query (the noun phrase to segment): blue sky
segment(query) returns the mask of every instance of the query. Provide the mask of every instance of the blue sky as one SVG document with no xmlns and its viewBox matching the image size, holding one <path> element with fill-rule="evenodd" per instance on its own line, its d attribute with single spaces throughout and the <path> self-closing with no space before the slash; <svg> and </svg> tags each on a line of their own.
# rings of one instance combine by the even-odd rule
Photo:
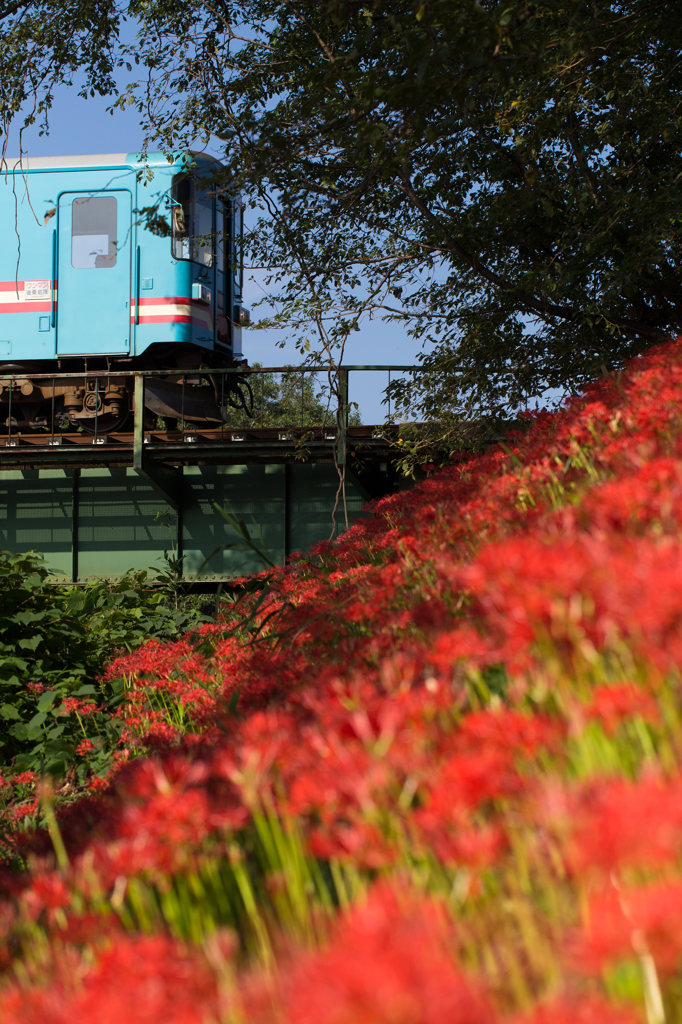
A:
<svg viewBox="0 0 682 1024">
<path fill-rule="evenodd" d="M 50 118 L 50 133 L 41 136 L 36 125 L 23 132 L 23 148 L 32 157 L 74 154 L 138 151 L 142 147 L 143 135 L 136 112 L 131 109 L 106 113 L 111 101 L 99 97 L 83 99 L 77 95 L 77 89 L 64 87 L 57 91 Z M 351 364 L 411 364 L 415 362 L 416 345 L 400 327 L 375 320 L 363 324 L 360 331 L 352 335 L 347 346 L 345 362 Z M 246 332 L 243 349 L 250 361 L 273 366 L 299 363 L 299 357 L 292 344 L 283 350 L 276 344 L 283 336 L 282 332 L 258 330 Z M 364 423 L 381 422 L 384 417 L 380 392 L 386 382 L 384 374 L 358 374 L 351 378 L 351 401 L 358 402 Z M 246 284 L 246 306 L 252 305 L 263 296 L 262 275 L 258 274 Z M 10 135 L 8 154 L 12 156 L 18 153 L 18 134 Z M 266 315 L 267 310 L 259 306 L 258 315 Z"/>
</svg>

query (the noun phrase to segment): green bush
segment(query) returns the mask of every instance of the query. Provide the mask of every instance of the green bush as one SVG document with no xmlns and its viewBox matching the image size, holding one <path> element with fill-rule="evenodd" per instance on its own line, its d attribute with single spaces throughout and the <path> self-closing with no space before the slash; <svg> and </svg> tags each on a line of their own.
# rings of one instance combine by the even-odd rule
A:
<svg viewBox="0 0 682 1024">
<path fill-rule="evenodd" d="M 173 639 L 206 618 L 197 607 L 179 597 L 170 577 L 161 586 L 148 583 L 146 572 L 129 572 L 116 583 L 98 580 L 80 588 L 54 586 L 41 554 L 31 551 L 22 555 L 0 552 L 0 715 L 4 726 L 0 738 L 0 767 L 13 772 L 33 771 L 62 778 L 71 767 L 78 775 L 105 770 L 112 758 L 119 736 L 119 721 L 113 714 L 122 696 L 117 687 L 97 682 L 105 663 L 119 651 L 133 649 L 149 638 Z"/>
</svg>

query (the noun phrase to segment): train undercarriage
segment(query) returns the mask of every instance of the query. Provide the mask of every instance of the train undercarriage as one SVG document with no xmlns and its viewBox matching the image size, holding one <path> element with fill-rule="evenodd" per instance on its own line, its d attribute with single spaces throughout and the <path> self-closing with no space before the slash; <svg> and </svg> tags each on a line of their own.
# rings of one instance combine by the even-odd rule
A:
<svg viewBox="0 0 682 1024">
<path fill-rule="evenodd" d="M 174 347 L 168 351 L 150 352 L 137 359 L 108 359 L 100 357 L 63 360 L 45 365 L 9 363 L 0 364 L 0 432 L 81 429 L 86 433 L 105 434 L 124 430 L 134 410 L 134 373 L 142 371 L 157 371 L 145 376 L 144 399 L 145 417 L 152 428 L 160 417 L 171 429 L 184 422 L 207 425 L 227 422 L 231 409 L 241 411 L 250 417 L 253 412 L 253 394 L 244 370 L 246 363 L 192 347 Z"/>
</svg>

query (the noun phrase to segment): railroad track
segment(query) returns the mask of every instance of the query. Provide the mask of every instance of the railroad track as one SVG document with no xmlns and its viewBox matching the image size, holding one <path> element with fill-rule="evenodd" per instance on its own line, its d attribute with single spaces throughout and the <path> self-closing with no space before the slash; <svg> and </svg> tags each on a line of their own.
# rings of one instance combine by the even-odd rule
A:
<svg viewBox="0 0 682 1024">
<path fill-rule="evenodd" d="M 315 427 L 305 428 L 265 428 L 252 426 L 235 428 L 225 427 L 212 429 L 194 428 L 172 431 L 149 430 L 144 432 L 144 444 L 161 445 L 262 442 L 278 442 L 303 444 L 308 442 L 333 444 L 337 439 L 336 429 Z M 84 446 L 133 447 L 135 442 L 135 432 L 113 432 L 99 435 L 82 432 L 56 431 L 52 433 L 25 432 L 0 435 L 0 448 L 27 447 L 45 449 L 62 446 Z M 346 428 L 347 443 L 385 443 L 397 436 L 397 428 L 368 426 Z"/>
<path fill-rule="evenodd" d="M 115 432 L 103 435 L 64 431 L 49 433 L 11 433 L 0 437 L 0 470 L 99 466 L 175 466 L 218 463 L 230 464 L 272 462 L 334 462 L 334 453 L 350 462 L 366 461 L 374 463 L 395 457 L 394 443 L 398 436 L 398 428 L 367 426 L 347 427 L 342 456 L 340 438 L 332 428 L 242 428 L 190 429 L 174 431 Z"/>
</svg>

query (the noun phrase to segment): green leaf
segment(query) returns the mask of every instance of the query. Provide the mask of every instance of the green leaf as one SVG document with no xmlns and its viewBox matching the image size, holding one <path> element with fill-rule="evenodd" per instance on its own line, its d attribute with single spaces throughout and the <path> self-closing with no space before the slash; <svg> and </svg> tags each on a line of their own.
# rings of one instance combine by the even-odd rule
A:
<svg viewBox="0 0 682 1024">
<path fill-rule="evenodd" d="M 24 649 L 36 650 L 39 645 L 44 639 L 41 634 L 35 634 L 32 638 L 18 640 L 18 646 Z"/>
<path fill-rule="evenodd" d="M 40 736 L 42 732 L 42 727 L 47 718 L 46 714 L 42 712 L 37 712 L 29 722 L 27 726 L 27 734 L 28 738 L 34 740 Z"/>
<path fill-rule="evenodd" d="M 0 716 L 6 720 L 21 720 L 21 716 L 15 707 L 12 705 L 4 703 L 0 708 Z"/>
<path fill-rule="evenodd" d="M 47 712 L 52 707 L 57 696 L 56 691 L 47 691 L 42 693 L 38 701 L 37 707 L 39 712 Z"/>
</svg>

